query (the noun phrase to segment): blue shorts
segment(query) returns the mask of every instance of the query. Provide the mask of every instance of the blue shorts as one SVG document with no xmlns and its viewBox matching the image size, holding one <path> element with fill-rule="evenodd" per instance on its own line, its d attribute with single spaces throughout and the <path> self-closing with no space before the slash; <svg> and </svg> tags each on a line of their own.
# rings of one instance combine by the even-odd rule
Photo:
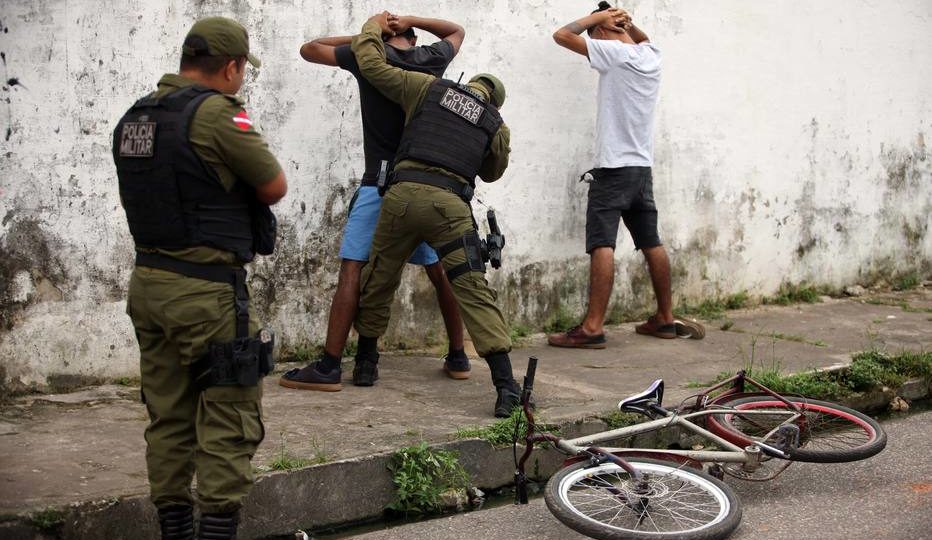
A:
<svg viewBox="0 0 932 540">
<path fill-rule="evenodd" d="M 378 193 L 378 188 L 373 186 L 359 186 L 350 204 L 349 215 L 345 226 L 339 255 L 343 259 L 363 262 L 367 261 L 379 215 L 382 200 Z M 439 259 L 434 249 L 426 243 L 421 243 L 410 258 L 408 263 L 426 266 L 437 263 Z"/>
</svg>

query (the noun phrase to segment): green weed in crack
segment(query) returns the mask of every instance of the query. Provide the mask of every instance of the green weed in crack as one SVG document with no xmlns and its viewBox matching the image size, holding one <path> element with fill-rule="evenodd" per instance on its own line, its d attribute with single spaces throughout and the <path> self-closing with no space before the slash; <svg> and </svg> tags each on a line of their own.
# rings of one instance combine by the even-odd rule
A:
<svg viewBox="0 0 932 540">
<path fill-rule="evenodd" d="M 517 428 L 519 441 L 523 441 L 526 431 L 526 419 L 522 410 L 516 407 L 512 412 L 511 416 L 486 426 L 469 426 L 458 429 L 455 434 L 457 439 L 478 438 L 488 442 L 495 447 L 502 447 L 511 446 Z M 558 433 L 557 429 L 553 426 L 542 423 L 538 418 L 535 427 L 538 432 Z"/>
<path fill-rule="evenodd" d="M 450 491 L 460 491 L 469 488 L 469 476 L 459 462 L 457 452 L 430 448 L 427 444 L 422 442 L 418 445 L 402 448 L 392 455 L 388 466 L 396 489 L 395 501 L 390 504 L 388 508 L 394 511 L 405 514 L 423 514 L 436 513 L 443 510 L 443 494 Z"/>
</svg>

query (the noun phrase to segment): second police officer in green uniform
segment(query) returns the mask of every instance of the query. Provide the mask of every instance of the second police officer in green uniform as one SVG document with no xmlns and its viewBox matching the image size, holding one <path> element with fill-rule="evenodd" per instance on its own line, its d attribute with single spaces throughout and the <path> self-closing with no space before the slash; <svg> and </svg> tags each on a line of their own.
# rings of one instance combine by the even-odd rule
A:
<svg viewBox="0 0 932 540">
<path fill-rule="evenodd" d="M 395 161 L 390 189 L 385 194 L 369 257 L 361 282 L 361 298 L 355 325 L 359 338 L 356 369 L 368 369 L 373 379 L 377 378 L 377 340 L 387 328 L 392 300 L 407 259 L 423 240 L 437 250 L 450 281 L 464 321 L 479 354 L 488 362 L 496 392 L 495 417 L 507 417 L 519 401 L 520 389 L 513 376 L 510 358 L 511 342 L 504 318 L 495 304 L 496 296 L 484 278 L 485 264 L 480 253 L 479 238 L 470 205 L 476 175 L 489 182 L 499 179 L 508 165 L 510 132 L 497 111 L 505 99 L 505 88 L 494 75 L 478 74 L 465 86 L 426 74 L 402 70 L 387 63 L 382 35 L 390 33 L 387 12 L 370 18 L 351 44 L 361 72 L 371 84 L 404 109 L 406 125 Z"/>
<path fill-rule="evenodd" d="M 179 75 L 165 74 L 159 82 L 157 91 L 138 101 L 121 119 L 115 130 L 113 153 L 119 179 L 120 194 L 138 256 L 131 278 L 127 306 L 140 348 L 141 386 L 150 421 L 145 433 L 147 466 L 152 500 L 157 508 L 163 539 L 185 540 L 194 538 L 192 479 L 197 474 L 197 501 L 202 515 L 197 538 L 219 540 L 236 538 L 238 508 L 254 482 L 250 461 L 264 435 L 261 413 L 261 377 L 271 369 L 271 341 L 268 334 L 258 337 L 258 325 L 248 301 L 243 264 L 252 260 L 256 253 L 269 254 L 274 244 L 274 218 L 267 206 L 283 198 L 288 187 L 281 168 L 235 95 L 242 86 L 247 61 L 258 68 L 259 61 L 250 53 L 246 29 L 231 19 L 216 17 L 196 21 L 184 41 Z"/>
</svg>

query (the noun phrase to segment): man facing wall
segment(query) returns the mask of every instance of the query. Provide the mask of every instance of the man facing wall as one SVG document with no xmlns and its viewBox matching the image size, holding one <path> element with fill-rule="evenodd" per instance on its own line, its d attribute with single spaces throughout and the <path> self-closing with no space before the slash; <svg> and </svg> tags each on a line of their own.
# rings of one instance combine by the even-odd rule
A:
<svg viewBox="0 0 932 540">
<path fill-rule="evenodd" d="M 599 73 L 598 108 L 596 131 L 596 166 L 587 174 L 590 181 L 587 208 L 586 233 L 586 251 L 590 257 L 589 303 L 585 318 L 580 324 L 565 332 L 548 336 L 548 343 L 555 347 L 605 349 L 604 323 L 614 280 L 614 256 L 619 220 L 623 221 L 633 240 L 635 249 L 641 250 L 647 262 L 657 304 L 657 312 L 636 329 L 637 333 L 667 339 L 680 335 L 700 339 L 705 335 L 702 326 L 693 321 L 673 319 L 669 258 L 658 234 L 657 215 L 652 184 L 653 144 L 653 118 L 659 90 L 661 67 L 661 52 L 634 23 L 626 11 L 609 7 L 608 2 L 601 2 L 598 9 L 588 16 L 560 28 L 554 34 L 554 40 L 563 47 L 588 58 L 591 67 Z"/>
</svg>

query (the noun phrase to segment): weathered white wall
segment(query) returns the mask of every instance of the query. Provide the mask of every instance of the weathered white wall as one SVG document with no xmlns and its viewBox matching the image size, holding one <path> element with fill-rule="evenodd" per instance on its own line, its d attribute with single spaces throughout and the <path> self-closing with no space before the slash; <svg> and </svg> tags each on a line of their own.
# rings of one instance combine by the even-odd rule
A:
<svg viewBox="0 0 932 540">
<path fill-rule="evenodd" d="M 583 252 L 585 187 L 575 181 L 591 164 L 596 76 L 583 59 L 554 45 L 551 31 L 589 11 L 593 3 L 561 0 L 411 1 L 387 6 L 375 1 L 334 2 L 249 0 L 192 2 L 4 0 L 0 9 L 0 48 L 4 81 L 0 106 L 0 384 L 10 390 L 86 377 L 132 376 L 137 372 L 135 344 L 123 300 L 132 254 L 110 156 L 110 135 L 116 120 L 134 99 L 153 88 L 160 74 L 176 70 L 180 44 L 193 19 L 208 15 L 231 15 L 247 26 L 264 67 L 246 83 L 248 108 L 285 168 L 292 190 L 278 208 L 283 233 L 278 254 L 255 265 L 252 281 L 261 310 L 288 345 L 321 341 L 338 262 L 336 253 L 345 211 L 363 164 L 355 81 L 343 71 L 306 64 L 297 55 L 299 44 L 315 36 L 354 33 L 371 13 L 381 9 L 453 19 L 467 28 L 467 41 L 448 73 L 488 71 L 501 75 L 510 94 L 503 113 L 513 132 L 513 162 L 501 183 L 480 188 L 479 198 L 499 209 L 508 240 L 506 269 L 489 275 L 509 317 L 535 327 L 561 305 L 580 311 L 585 301 L 587 261 Z M 678 300 L 738 292 L 770 294 L 783 282 L 840 285 L 917 270 L 929 276 L 932 257 L 932 163 L 925 140 L 932 135 L 932 1 L 908 0 L 890 3 L 847 0 L 711 1 L 647 0 L 627 3 L 637 22 L 664 51 L 665 74 L 657 118 L 655 184 L 663 235 L 673 258 Z M 398 296 L 390 341 L 411 343 L 441 338 L 439 319 L 427 280 L 410 270 Z M 622 231 L 615 300 L 627 308 L 650 303 L 648 279 Z"/>
</svg>

